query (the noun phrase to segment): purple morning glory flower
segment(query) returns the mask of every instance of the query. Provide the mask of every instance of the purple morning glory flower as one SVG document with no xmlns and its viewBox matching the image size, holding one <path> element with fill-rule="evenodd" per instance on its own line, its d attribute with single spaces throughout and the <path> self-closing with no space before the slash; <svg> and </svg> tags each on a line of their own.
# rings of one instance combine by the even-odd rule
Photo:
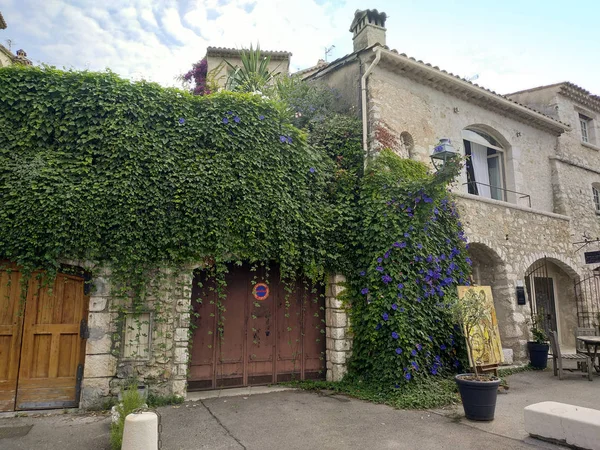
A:
<svg viewBox="0 0 600 450">
<path fill-rule="evenodd" d="M 393 246 L 397 248 L 400 247 L 400 243 L 398 242 L 394 242 Z"/>
<path fill-rule="evenodd" d="M 399 337 L 398 333 L 394 331 L 391 335 L 393 339 L 398 339 Z"/>
<path fill-rule="evenodd" d="M 365 295 L 368 294 L 369 291 L 368 288 L 364 288 L 361 290 L 361 294 Z"/>
<path fill-rule="evenodd" d="M 184 118 L 180 118 L 178 122 L 180 123 L 178 124 L 183 124 L 185 123 L 185 119 Z"/>
<path fill-rule="evenodd" d="M 404 233 L 404 237 L 407 238 L 411 237 L 410 236 L 409 233 Z"/>
<path fill-rule="evenodd" d="M 386 313 L 384 313 L 383 312 L 382 317 L 384 321 L 388 321 L 389 317 L 390 316 Z"/>
<path fill-rule="evenodd" d="M 239 123 L 241 120 L 239 116 L 235 116 L 234 118 L 234 122 L 237 123 Z"/>
<path fill-rule="evenodd" d="M 440 346 L 441 351 L 442 350 L 446 350 L 446 346 L 443 344 L 441 345 Z"/>
<path fill-rule="evenodd" d="M 401 307 L 400 310 L 401 313 L 405 311 L 405 308 Z"/>
<path fill-rule="evenodd" d="M 434 366 L 431 370 L 431 374 L 433 375 L 437 375 L 438 373 L 436 368 Z"/>
<path fill-rule="evenodd" d="M 419 368 L 418 364 L 414 361 L 412 361 L 411 364 L 416 371 L 420 370 L 419 369 Z"/>
<path fill-rule="evenodd" d="M 292 144 L 292 137 L 288 137 L 287 139 L 287 143 L 290 144 Z"/>
<path fill-rule="evenodd" d="M 264 120 L 265 118 L 265 116 L 263 115 L 259 115 L 259 120 Z"/>
<path fill-rule="evenodd" d="M 223 118 L 222 121 L 223 124 L 228 124 L 229 122 L 228 118 Z"/>
<path fill-rule="evenodd" d="M 472 265 L 472 260 L 468 257 L 466 257 L 465 260 L 467 263 L 467 264 Z"/>
<path fill-rule="evenodd" d="M 405 248 L 407 246 L 406 242 L 401 242 L 399 247 L 401 248 Z"/>
<path fill-rule="evenodd" d="M 416 346 L 417 350 L 421 351 L 420 350 L 422 349 L 422 345 L 421 344 L 417 344 Z"/>
<path fill-rule="evenodd" d="M 424 195 L 424 199 L 425 203 L 432 203 L 433 199 L 430 197 Z"/>
<path fill-rule="evenodd" d="M 412 377 L 410 373 L 406 373 L 404 376 L 406 380 L 410 380 Z"/>
<path fill-rule="evenodd" d="M 390 283 L 392 281 L 392 277 L 386 274 L 382 277 L 382 281 L 386 284 Z"/>
<path fill-rule="evenodd" d="M 310 173 L 315 173 L 316 169 L 313 167 L 312 166 L 309 170 Z"/>
<path fill-rule="evenodd" d="M 383 272 L 384 269 L 382 268 L 384 267 L 378 266 L 376 268 L 377 271 L 382 272 Z"/>
<path fill-rule="evenodd" d="M 376 331 L 380 330 L 382 327 L 383 326 L 379 323 L 378 323 L 375 328 Z"/>
<path fill-rule="evenodd" d="M 413 349 L 411 352 L 412 357 L 413 356 L 416 356 L 417 355 L 417 351 Z"/>
<path fill-rule="evenodd" d="M 391 307 L 393 310 L 397 310 L 397 303 L 396 305 L 395 303 L 391 305 Z"/>
<path fill-rule="evenodd" d="M 402 354 L 403 350 L 400 348 L 396 348 L 395 351 L 397 355 L 398 353 L 398 355 Z"/>
<path fill-rule="evenodd" d="M 287 142 L 287 138 L 286 136 L 280 135 L 280 141 L 281 143 L 285 143 Z"/>
<path fill-rule="evenodd" d="M 380 257 L 378 259 L 377 257 L 377 262 L 380 263 L 384 260 Z"/>
<path fill-rule="evenodd" d="M 365 274 L 365 271 L 361 271 L 360 274 L 360 276 L 365 276 L 366 272 Z"/>
<path fill-rule="evenodd" d="M 390 252 L 388 251 L 384 254 L 384 258 L 387 259 L 389 258 L 390 254 Z"/>
<path fill-rule="evenodd" d="M 398 289 L 403 289 L 404 287 L 405 286 L 401 283 L 400 282 L 397 286 Z"/>
</svg>

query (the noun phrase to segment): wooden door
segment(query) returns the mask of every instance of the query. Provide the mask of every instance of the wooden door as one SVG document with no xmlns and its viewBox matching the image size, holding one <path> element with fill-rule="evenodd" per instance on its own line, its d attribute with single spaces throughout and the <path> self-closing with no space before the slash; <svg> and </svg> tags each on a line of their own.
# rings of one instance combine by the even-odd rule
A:
<svg viewBox="0 0 600 450">
<path fill-rule="evenodd" d="M 23 313 L 22 308 L 24 303 L 20 301 L 21 288 L 20 283 L 21 276 L 20 272 L 12 270 L 1 270 L 0 275 L 0 411 L 13 411 L 15 403 L 19 365 L 23 319 Z"/>
<path fill-rule="evenodd" d="M 84 293 L 84 280 L 79 277 L 63 274 L 58 274 L 52 286 L 44 287 L 37 277 L 31 277 L 26 300 L 16 404 L 16 409 L 36 409 L 70 407 L 78 406 L 85 351 L 85 336 L 80 335 L 83 320 L 87 320 L 87 306 L 90 300 Z"/>
</svg>

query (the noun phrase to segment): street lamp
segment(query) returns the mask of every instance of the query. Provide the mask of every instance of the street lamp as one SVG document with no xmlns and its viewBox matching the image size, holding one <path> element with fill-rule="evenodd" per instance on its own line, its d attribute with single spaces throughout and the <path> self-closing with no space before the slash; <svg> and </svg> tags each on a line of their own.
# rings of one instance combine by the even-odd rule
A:
<svg viewBox="0 0 600 450">
<path fill-rule="evenodd" d="M 458 154 L 454 147 L 451 144 L 450 139 L 445 138 L 441 138 L 437 145 L 434 148 L 432 153 L 430 157 L 434 166 L 438 171 L 443 168 L 447 161 L 451 160 L 457 156 Z"/>
</svg>

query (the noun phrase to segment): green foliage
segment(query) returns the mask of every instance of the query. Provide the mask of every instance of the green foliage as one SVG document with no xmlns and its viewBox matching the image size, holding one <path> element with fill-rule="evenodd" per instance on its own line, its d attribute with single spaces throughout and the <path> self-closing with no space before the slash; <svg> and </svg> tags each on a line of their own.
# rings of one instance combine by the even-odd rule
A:
<svg viewBox="0 0 600 450">
<path fill-rule="evenodd" d="M 233 66 L 230 62 L 225 61 L 231 72 L 228 77 L 226 84 L 228 90 L 240 92 L 254 92 L 264 90 L 280 73 L 275 70 L 269 71 L 270 56 L 263 56 L 258 44 L 255 50 L 251 44 L 249 49 L 243 49 L 240 53 L 242 66 Z"/>
<path fill-rule="evenodd" d="M 542 310 L 536 314 L 532 314 L 531 320 L 528 321 L 533 338 L 533 342 L 540 344 L 548 343 L 548 337 L 546 332 L 543 326 L 544 322 L 544 314 Z"/>
<path fill-rule="evenodd" d="M 152 393 L 148 393 L 147 403 L 150 408 L 155 408 L 164 406 L 181 404 L 184 402 L 184 398 L 176 395 L 163 396 L 159 396 Z"/>
<path fill-rule="evenodd" d="M 111 446 L 113 450 L 121 450 L 125 419 L 128 415 L 137 409 L 141 408 L 144 404 L 144 400 L 137 389 L 137 383 L 133 382 L 125 387 L 122 394 L 122 401 L 116 406 L 116 410 L 119 415 L 119 419 L 115 423 L 111 424 L 110 439 Z"/>
<path fill-rule="evenodd" d="M 311 380 L 286 383 L 293 387 L 314 391 L 326 390 L 363 400 L 387 405 L 399 409 L 424 409 L 440 407 L 452 404 L 459 403 L 456 382 L 450 378 L 441 378 L 437 379 L 425 378 L 397 388 L 375 382 L 368 382 L 358 378 L 346 377 L 342 382 L 315 381 Z"/>
<path fill-rule="evenodd" d="M 328 229 L 329 207 L 324 191 L 331 175 L 331 161 L 308 146 L 304 134 L 280 118 L 272 103 L 252 94 L 223 93 L 202 97 L 148 83 L 131 83 L 111 73 L 65 72 L 50 69 L 12 68 L 0 69 L 0 198 L 0 256 L 32 270 L 39 267 L 53 271 L 61 259 L 93 261 L 110 266 L 120 291 L 141 299 L 151 269 L 201 261 L 272 261 L 281 264 L 284 275 L 300 272 L 314 275 L 324 267 L 330 249 L 323 238 Z"/>
<path fill-rule="evenodd" d="M 459 366 L 464 357 L 461 329 L 455 326 L 448 307 L 456 296 L 456 285 L 466 284 L 470 271 L 463 241 L 464 237 L 453 203 L 447 198 L 447 184 L 458 174 L 458 164 L 450 164 L 443 171 L 433 175 L 427 175 L 425 168 L 414 162 L 401 159 L 389 151 L 383 151 L 369 166 L 362 181 L 358 212 L 355 264 L 348 278 L 348 302 L 352 304 L 351 321 L 354 333 L 353 355 L 349 365 L 351 373 L 369 382 L 388 386 L 410 384 L 416 380 L 439 376 Z"/>
</svg>

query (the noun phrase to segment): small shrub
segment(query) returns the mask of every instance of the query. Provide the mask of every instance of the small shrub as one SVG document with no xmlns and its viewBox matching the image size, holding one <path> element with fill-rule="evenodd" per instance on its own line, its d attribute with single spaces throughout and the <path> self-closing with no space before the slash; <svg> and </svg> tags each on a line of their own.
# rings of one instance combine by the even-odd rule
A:
<svg viewBox="0 0 600 450">
<path fill-rule="evenodd" d="M 117 422 L 112 424 L 110 436 L 111 448 L 114 450 L 121 450 L 125 418 L 135 410 L 141 408 L 144 404 L 144 400 L 137 389 L 137 383 L 129 383 L 124 389 L 122 397 L 122 402 L 117 405 L 116 409 L 119 415 L 119 418 Z"/>
<path fill-rule="evenodd" d="M 147 403 L 150 408 L 154 408 L 163 406 L 174 405 L 180 404 L 184 402 L 184 398 L 176 395 L 162 396 L 158 396 L 149 392 L 147 400 Z"/>
</svg>

